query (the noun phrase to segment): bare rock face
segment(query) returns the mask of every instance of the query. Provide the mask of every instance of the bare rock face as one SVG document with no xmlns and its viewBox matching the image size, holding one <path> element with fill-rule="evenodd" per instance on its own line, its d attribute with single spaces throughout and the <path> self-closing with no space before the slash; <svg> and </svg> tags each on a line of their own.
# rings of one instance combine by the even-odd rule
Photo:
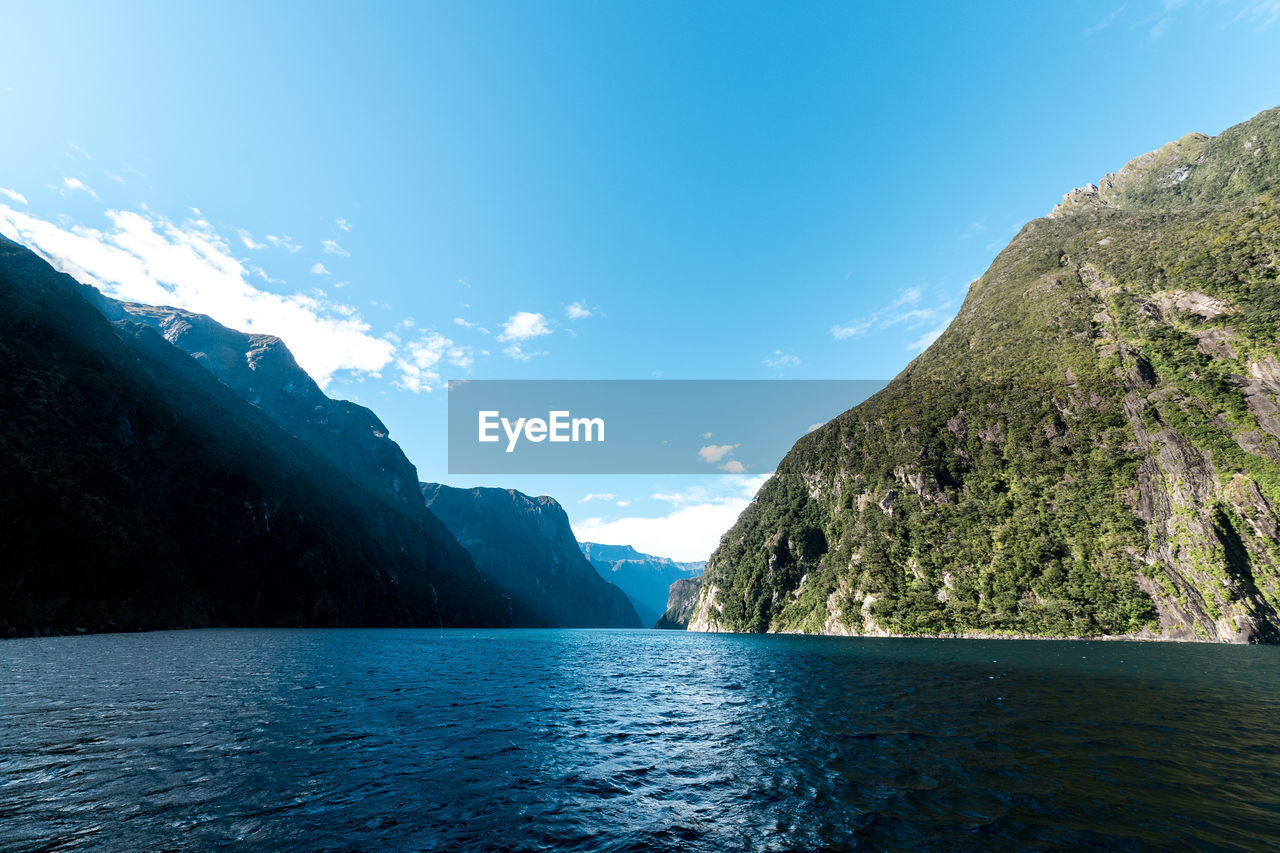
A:
<svg viewBox="0 0 1280 853">
<path fill-rule="evenodd" d="M 698 608 L 698 597 L 702 576 L 698 576 L 679 579 L 671 583 L 666 610 L 655 627 L 662 629 L 687 629 Z"/>
</svg>

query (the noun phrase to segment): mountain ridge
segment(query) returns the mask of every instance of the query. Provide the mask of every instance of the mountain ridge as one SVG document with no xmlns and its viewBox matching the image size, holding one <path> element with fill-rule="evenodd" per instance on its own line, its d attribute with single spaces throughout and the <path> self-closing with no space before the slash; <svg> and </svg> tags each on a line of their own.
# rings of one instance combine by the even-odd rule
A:
<svg viewBox="0 0 1280 853">
<path fill-rule="evenodd" d="M 0 539 L 7 548 L 0 570 L 0 631 L 3 635 L 233 625 L 501 625 L 506 619 L 499 599 L 452 537 L 372 493 L 270 420 L 147 324 L 109 322 L 87 298 L 87 288 L 18 244 L 0 238 L 0 507 Z"/>
</svg>

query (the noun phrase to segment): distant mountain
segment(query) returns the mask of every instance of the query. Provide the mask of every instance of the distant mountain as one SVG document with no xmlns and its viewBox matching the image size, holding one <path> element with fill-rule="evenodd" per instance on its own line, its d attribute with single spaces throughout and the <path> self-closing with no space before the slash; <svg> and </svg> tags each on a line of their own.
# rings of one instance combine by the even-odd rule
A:
<svg viewBox="0 0 1280 853">
<path fill-rule="evenodd" d="M 698 603 L 698 596 L 703 576 L 698 576 L 677 580 L 671 586 L 666 609 L 654 627 L 661 629 L 686 629 L 694 617 Z"/>
<path fill-rule="evenodd" d="M 699 630 L 935 635 L 1123 636 L 1229 642 L 1280 641 L 1280 109 L 1274 108 L 1213 138 L 1195 133 L 1133 160 L 1117 172 L 1069 194 L 1048 216 L 1028 223 L 970 288 L 958 315 L 944 333 L 884 390 L 799 440 L 711 556 L 690 627 Z"/>
<path fill-rule="evenodd" d="M 684 563 L 639 552 L 630 545 L 608 545 L 593 543 L 580 543 L 581 550 L 603 578 L 615 584 L 625 592 L 634 606 L 644 625 L 653 627 L 667 607 L 668 595 L 671 585 L 678 580 L 701 574 L 705 567 L 704 561 Z"/>
<path fill-rule="evenodd" d="M 427 506 L 437 515 L 472 556 L 479 571 L 511 597 L 514 625 L 537 627 L 641 627 L 635 610 L 622 589 L 604 580 L 580 550 L 562 506 L 550 496 L 532 497 L 511 489 L 483 488 L 463 489 L 424 483 L 421 487 Z"/>
<path fill-rule="evenodd" d="M 508 619 L 499 593 L 478 575 L 468 554 L 436 519 L 356 480 L 275 422 L 147 325 L 122 317 L 113 325 L 99 312 L 100 294 L 56 271 L 27 249 L 0 237 L 0 614 L 0 634 L 79 630 L 96 631 L 215 625 L 498 625 Z"/>
</svg>

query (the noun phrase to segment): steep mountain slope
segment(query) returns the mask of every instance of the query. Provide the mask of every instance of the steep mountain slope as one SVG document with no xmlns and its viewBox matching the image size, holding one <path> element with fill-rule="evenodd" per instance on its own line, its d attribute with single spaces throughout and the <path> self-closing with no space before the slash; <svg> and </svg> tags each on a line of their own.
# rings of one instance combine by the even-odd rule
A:
<svg viewBox="0 0 1280 853">
<path fill-rule="evenodd" d="M 468 555 L 443 528 L 363 487 L 274 423 L 152 329 L 135 323 L 110 324 L 87 299 L 88 290 L 15 243 L 0 238 L 0 598 L 0 634 L 74 630 L 117 630 L 209 625 L 425 625 L 502 624 L 506 616 L 499 594 L 477 574 Z"/>
<path fill-rule="evenodd" d="M 1276 537 L 1280 502 L 1280 221 L 1275 204 L 1280 172 L 1280 110 L 1271 110 L 1212 139 L 1195 134 L 1135 160 L 1097 185 L 1074 191 L 1046 218 L 1027 224 L 972 288 L 948 331 L 879 394 L 798 441 L 710 559 L 690 626 L 693 630 L 782 631 L 883 634 L 1120 635 L 1244 642 L 1280 639 L 1280 545 Z"/>
<path fill-rule="evenodd" d="M 581 550 L 602 577 L 621 588 L 628 597 L 644 625 L 653 626 L 667 607 L 669 589 L 676 581 L 700 574 L 705 568 L 705 561 L 685 563 L 638 552 L 631 546 L 608 545 L 593 543 L 581 543 Z"/>
<path fill-rule="evenodd" d="M 389 435 L 387 429 L 372 411 L 355 403 L 328 398 L 305 371 L 299 367 L 285 344 L 276 336 L 246 333 L 227 328 L 207 316 L 174 308 L 119 302 L 90 289 L 90 295 L 108 319 L 146 324 L 160 331 L 165 339 L 190 355 L 242 398 L 263 410 L 277 425 L 304 441 L 338 468 L 366 486 L 416 510 L 423 507 L 416 470 Z"/>
<path fill-rule="evenodd" d="M 670 587 L 666 607 L 654 628 L 684 630 L 695 616 L 698 603 L 698 597 L 703 575 L 676 580 Z"/>
<path fill-rule="evenodd" d="M 420 486 L 427 505 L 470 552 L 480 573 L 498 585 L 511 599 L 513 624 L 525 627 L 641 627 L 634 609 L 623 590 L 602 579 L 580 550 L 563 508 L 551 496 L 532 497 L 511 489 L 484 488 L 464 489 L 425 483 Z"/>
</svg>

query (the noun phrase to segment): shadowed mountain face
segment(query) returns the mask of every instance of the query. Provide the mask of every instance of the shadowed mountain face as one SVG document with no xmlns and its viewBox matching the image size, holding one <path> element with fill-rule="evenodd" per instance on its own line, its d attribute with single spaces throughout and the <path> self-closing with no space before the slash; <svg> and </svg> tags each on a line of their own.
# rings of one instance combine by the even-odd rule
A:
<svg viewBox="0 0 1280 853">
<path fill-rule="evenodd" d="M 701 574 L 705 567 L 705 562 L 680 562 L 639 552 L 631 546 L 608 545 L 593 543 L 581 543 L 581 550 L 602 577 L 620 587 L 627 595 L 644 625 L 652 627 L 667 608 L 670 586 L 678 580 Z"/>
<path fill-rule="evenodd" d="M 128 321 L 147 325 L 159 330 L 165 339 L 188 354 L 241 397 L 263 411 L 276 424 L 305 442 L 337 467 L 367 487 L 414 509 L 423 507 L 416 470 L 389 435 L 387 429 L 372 411 L 353 402 L 329 399 L 297 362 L 280 338 L 231 330 L 206 316 L 182 310 L 120 302 L 95 293 L 99 309 L 112 321 Z"/>
<path fill-rule="evenodd" d="M 476 572 L 468 555 L 436 520 L 365 486 L 274 422 L 149 326 L 123 318 L 110 324 L 94 305 L 101 297 L 11 241 L 0 239 L 0 538 L 0 632 L 142 629 L 206 625 L 496 625 L 505 619 L 501 597 Z"/>
<path fill-rule="evenodd" d="M 883 391 L 797 442 L 710 559 L 690 623 L 691 629 L 886 634 L 1121 635 L 1230 642 L 1275 641 L 1280 635 L 1280 281 L 1280 215 L 1275 207 L 1280 165 L 1280 110 L 1271 110 L 1214 138 L 1194 134 L 1133 161 L 1098 184 L 1070 192 L 1048 217 L 1028 223 L 973 286 L 952 326 Z"/>
<path fill-rule="evenodd" d="M 563 508 L 551 496 L 531 497 L 515 490 L 490 488 L 459 489 L 437 484 L 421 484 L 425 502 L 471 554 L 480 573 L 501 587 L 511 600 L 513 624 L 528 627 L 640 627 L 640 622 L 625 592 L 602 578 L 581 552 Z"/>
</svg>

